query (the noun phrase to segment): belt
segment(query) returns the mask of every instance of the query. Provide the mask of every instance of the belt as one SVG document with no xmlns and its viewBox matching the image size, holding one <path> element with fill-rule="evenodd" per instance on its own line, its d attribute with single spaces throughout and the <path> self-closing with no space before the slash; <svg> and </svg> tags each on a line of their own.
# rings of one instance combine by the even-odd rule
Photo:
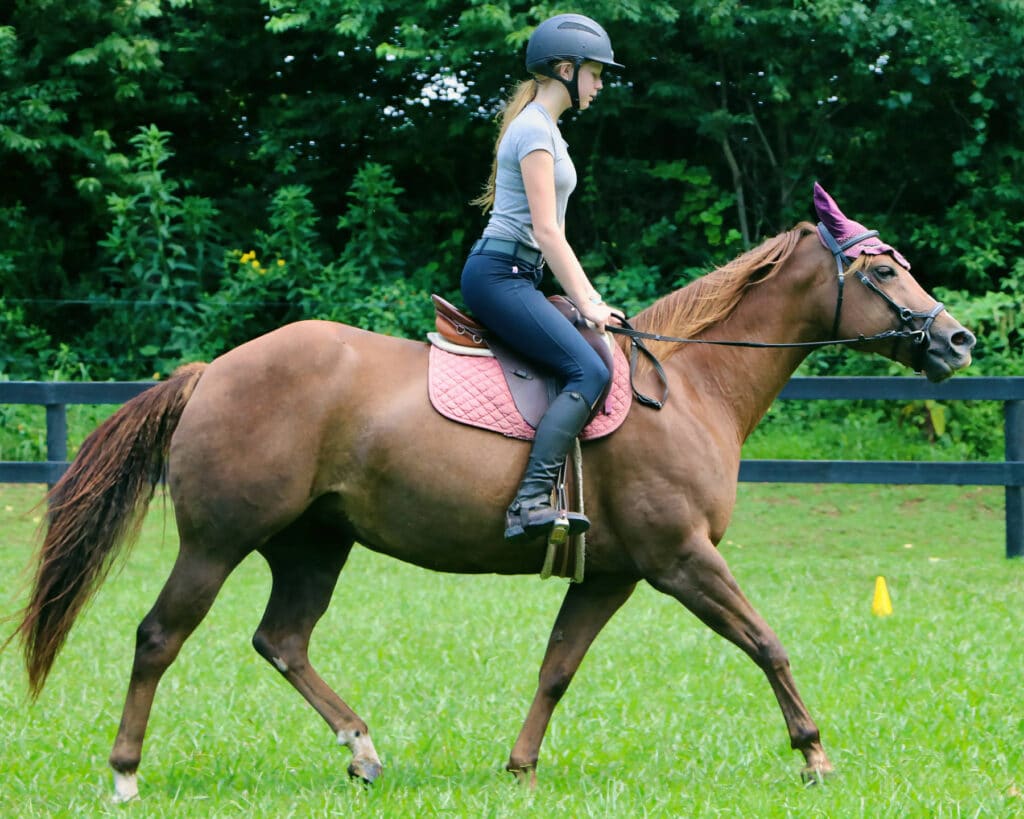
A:
<svg viewBox="0 0 1024 819">
<path fill-rule="evenodd" d="M 538 268 L 543 262 L 543 255 L 540 251 L 515 240 L 492 237 L 486 237 L 477 241 L 471 248 L 471 254 L 487 251 L 508 256 Z"/>
</svg>

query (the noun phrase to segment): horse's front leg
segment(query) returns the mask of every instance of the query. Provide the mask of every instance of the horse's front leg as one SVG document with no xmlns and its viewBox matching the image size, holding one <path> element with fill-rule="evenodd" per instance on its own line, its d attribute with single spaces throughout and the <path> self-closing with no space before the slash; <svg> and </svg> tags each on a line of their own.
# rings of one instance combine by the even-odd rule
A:
<svg viewBox="0 0 1024 819">
<path fill-rule="evenodd" d="M 570 585 L 554 625 L 539 674 L 538 688 L 523 726 L 512 750 L 507 767 L 520 781 L 532 787 L 536 785 L 536 768 L 541 744 L 554 709 L 567 689 L 586 652 L 596 636 L 611 617 L 627 600 L 635 588 L 635 581 L 614 577 L 596 577 L 579 584 Z"/>
<path fill-rule="evenodd" d="M 790 669 L 788 657 L 778 638 L 741 592 L 724 559 L 707 537 L 694 535 L 673 563 L 650 574 L 647 579 L 656 589 L 675 597 L 712 629 L 737 645 L 753 659 L 766 675 L 782 710 L 787 725 L 792 747 L 802 752 L 806 763 L 801 774 L 807 782 L 832 772 L 832 767 L 821 745 L 819 731 L 798 694 Z"/>
</svg>

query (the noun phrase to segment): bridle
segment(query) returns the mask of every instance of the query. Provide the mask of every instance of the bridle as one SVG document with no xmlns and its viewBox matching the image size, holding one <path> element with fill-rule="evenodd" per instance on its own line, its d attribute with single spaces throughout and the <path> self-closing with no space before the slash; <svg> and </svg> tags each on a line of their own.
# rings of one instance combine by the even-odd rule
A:
<svg viewBox="0 0 1024 819">
<path fill-rule="evenodd" d="M 944 309 L 944 304 L 939 302 L 929 311 L 915 311 L 899 305 L 863 273 L 859 268 L 853 272 L 862 284 L 882 299 L 895 313 L 900 323 L 900 330 L 896 331 L 891 337 L 897 340 L 909 338 L 916 347 L 912 363 L 914 369 L 919 371 L 930 342 L 931 336 L 930 331 L 935 319 Z M 852 261 L 843 251 L 869 238 L 878 237 L 878 231 L 872 230 L 849 239 L 840 244 L 821 222 L 817 226 L 818 232 L 835 259 L 837 264 L 838 284 L 837 299 L 831 336 L 837 337 L 843 302 L 845 278 L 845 265 Z M 915 329 L 914 325 L 917 320 L 923 320 L 920 329 Z M 835 341 L 829 343 L 849 343 L 844 341 Z M 877 336 L 864 340 L 877 340 Z"/>
<path fill-rule="evenodd" d="M 682 338 L 640 331 L 632 327 L 624 316 L 615 315 L 621 322 L 621 326 L 607 324 L 605 328 L 609 332 L 626 336 L 631 340 L 630 373 L 631 388 L 639 402 L 660 410 L 667 401 L 669 393 L 667 377 L 659 361 L 643 342 L 649 340 L 689 344 L 699 344 L 755 348 L 813 348 L 838 345 L 850 345 L 892 340 L 894 345 L 902 340 L 909 340 L 915 347 L 911 366 L 916 370 L 921 370 L 931 341 L 931 328 L 936 318 L 944 309 L 944 304 L 938 303 L 929 311 L 915 311 L 898 304 L 859 269 L 853 271 L 860 282 L 885 302 L 894 312 L 899 322 L 899 329 L 885 331 L 869 336 L 860 335 L 853 338 L 837 338 L 844 297 L 846 267 L 854 261 L 844 251 L 866 239 L 878 236 L 878 231 L 868 231 L 839 243 L 823 223 L 818 223 L 817 228 L 822 240 L 834 257 L 837 267 L 837 297 L 831 334 L 833 338 L 825 341 L 780 343 Z M 636 387 L 633 379 L 640 354 L 649 359 L 663 386 L 663 394 L 660 400 L 644 395 Z M 914 327 L 919 320 L 922 326 Z"/>
</svg>

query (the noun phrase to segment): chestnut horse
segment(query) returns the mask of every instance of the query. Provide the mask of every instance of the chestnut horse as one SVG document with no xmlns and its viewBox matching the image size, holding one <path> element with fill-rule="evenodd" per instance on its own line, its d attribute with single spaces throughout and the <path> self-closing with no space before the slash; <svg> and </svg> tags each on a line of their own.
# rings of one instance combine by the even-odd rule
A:
<svg viewBox="0 0 1024 819">
<path fill-rule="evenodd" d="M 253 551 L 262 555 L 272 571 L 272 591 L 253 640 L 254 648 L 293 685 L 353 753 L 348 773 L 372 782 L 382 770 L 366 724 L 317 674 L 306 655 L 309 640 L 354 544 L 440 572 L 536 574 L 546 558 L 544 542 L 512 549 L 502 540 L 503 513 L 527 461 L 528 444 L 444 419 L 428 403 L 427 344 L 322 321 L 301 321 L 243 344 L 206 365 L 190 364 L 125 404 L 87 439 L 70 468 L 53 490 L 33 591 L 19 625 L 32 693 L 38 695 L 76 615 L 103 578 L 120 544 L 130 541 L 165 467 L 180 539 L 180 553 L 162 592 L 140 625 L 124 711 L 110 758 L 118 801 L 135 797 L 144 735 L 157 685 L 235 567 Z M 848 258 L 827 248 L 810 223 L 802 223 L 650 306 L 633 319 L 633 327 L 646 333 L 781 345 L 766 350 L 655 340 L 651 348 L 662 359 L 671 398 L 661 410 L 637 403 L 616 434 L 584 444 L 585 506 L 592 520 L 584 582 L 569 584 L 542 663 L 535 695 L 506 767 L 533 785 L 539 751 L 550 718 L 592 641 L 642 580 L 682 603 L 708 626 L 738 646 L 762 669 L 782 710 L 792 746 L 804 754 L 803 775 L 814 778 L 832 771 L 816 726 L 800 699 L 782 643 L 743 595 L 718 550 L 735 502 L 741 447 L 809 349 L 834 337 L 866 337 L 859 346 L 922 371 L 934 381 L 968 365 L 975 338 L 922 289 L 895 252 Z M 837 310 L 837 280 L 852 276 Z M 639 376 L 640 386 L 657 386 L 651 369 Z"/>
</svg>

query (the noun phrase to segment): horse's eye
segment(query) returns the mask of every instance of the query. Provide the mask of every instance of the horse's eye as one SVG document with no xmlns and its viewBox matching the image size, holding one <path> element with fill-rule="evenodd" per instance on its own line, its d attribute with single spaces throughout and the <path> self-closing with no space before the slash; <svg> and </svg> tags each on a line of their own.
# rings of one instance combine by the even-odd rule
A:
<svg viewBox="0 0 1024 819">
<path fill-rule="evenodd" d="M 893 278 L 897 275 L 895 269 L 887 265 L 880 265 L 873 268 L 873 271 L 876 277 L 880 280 L 885 280 Z"/>
</svg>

